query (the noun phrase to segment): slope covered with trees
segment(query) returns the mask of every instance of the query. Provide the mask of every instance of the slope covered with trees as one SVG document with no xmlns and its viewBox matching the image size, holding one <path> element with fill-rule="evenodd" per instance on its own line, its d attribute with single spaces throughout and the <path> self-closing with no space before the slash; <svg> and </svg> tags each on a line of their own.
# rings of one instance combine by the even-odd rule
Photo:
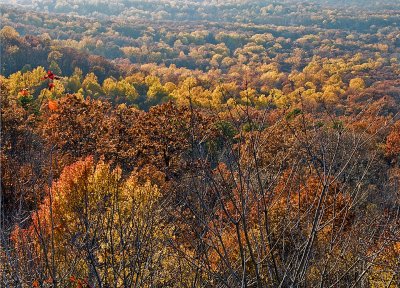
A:
<svg viewBox="0 0 400 288">
<path fill-rule="evenodd" d="M 332 5 L 332 1 L 311 2 L 283 1 L 279 4 L 260 1 L 59 1 L 55 4 L 47 1 L 18 2 L 25 8 L 2 5 L 1 50 L 1 152 L 0 287 L 15 287 L 398 287 L 400 283 L 400 189 L 400 29 L 400 8 L 395 2 L 353 1 L 344 5 Z M 57 76 L 50 84 L 46 70 L 52 70 Z"/>
</svg>

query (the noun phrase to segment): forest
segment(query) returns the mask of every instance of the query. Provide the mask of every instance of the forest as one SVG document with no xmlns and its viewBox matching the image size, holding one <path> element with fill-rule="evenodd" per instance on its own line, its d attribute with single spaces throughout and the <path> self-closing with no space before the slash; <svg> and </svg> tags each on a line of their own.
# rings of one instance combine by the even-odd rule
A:
<svg viewBox="0 0 400 288">
<path fill-rule="evenodd" d="M 0 244 L 0 287 L 53 287 L 90 288 L 105 287 L 351 287 L 392 288 L 400 286 L 400 2 L 384 0 L 341 1 L 175 0 L 118 0 L 1 1 L 0 54 L 1 137 Z"/>
</svg>

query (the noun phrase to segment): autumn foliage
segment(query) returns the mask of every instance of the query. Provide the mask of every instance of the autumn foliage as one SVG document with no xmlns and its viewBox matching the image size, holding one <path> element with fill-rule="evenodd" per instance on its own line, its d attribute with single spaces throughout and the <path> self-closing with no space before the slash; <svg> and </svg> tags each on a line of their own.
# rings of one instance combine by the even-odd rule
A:
<svg viewBox="0 0 400 288">
<path fill-rule="evenodd" d="M 242 1 L 188 1 L 163 7 L 163 1 L 126 1 L 118 4 L 114 1 L 58 1 L 55 5 L 39 0 L 30 8 L 72 13 L 68 16 L 4 7 L 0 32 L 2 63 L 0 79 L 1 114 L 0 287 L 278 287 L 399 287 L 400 227 L 399 223 L 400 183 L 400 105 L 398 4 L 383 5 L 350 0 L 355 6 L 333 8 L 325 3 Z M 50 69 L 56 76 L 50 89 L 45 77 Z M 110 18 L 102 12 L 119 16 Z M 77 17 L 89 13 L 91 18 Z"/>
</svg>

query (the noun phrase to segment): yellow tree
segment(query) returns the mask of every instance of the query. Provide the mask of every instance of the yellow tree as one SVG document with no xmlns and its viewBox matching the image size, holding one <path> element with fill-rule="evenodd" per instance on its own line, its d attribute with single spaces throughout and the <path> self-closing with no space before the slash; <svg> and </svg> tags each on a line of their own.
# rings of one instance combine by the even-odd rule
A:
<svg viewBox="0 0 400 288">
<path fill-rule="evenodd" d="M 110 165 L 101 161 L 96 164 L 91 156 L 65 168 L 58 181 L 54 182 L 39 209 L 32 214 L 32 224 L 26 229 L 15 227 L 12 238 L 22 263 L 33 263 L 44 269 L 36 275 L 27 275 L 24 265 L 20 266 L 23 285 L 41 285 L 45 283 L 64 286 L 71 285 L 87 285 L 91 287 L 149 287 L 163 284 L 170 279 L 165 268 L 169 264 L 167 249 L 165 244 L 170 234 L 169 229 L 163 222 L 159 203 L 161 195 L 160 190 L 148 180 L 140 182 L 135 174 L 123 181 L 120 168 L 111 169 Z"/>
<path fill-rule="evenodd" d="M 83 81 L 82 86 L 83 90 L 85 95 L 96 98 L 100 97 L 104 92 L 102 88 L 98 82 L 98 80 L 97 76 L 93 73 L 88 73 L 90 74 L 87 74 Z"/>
</svg>

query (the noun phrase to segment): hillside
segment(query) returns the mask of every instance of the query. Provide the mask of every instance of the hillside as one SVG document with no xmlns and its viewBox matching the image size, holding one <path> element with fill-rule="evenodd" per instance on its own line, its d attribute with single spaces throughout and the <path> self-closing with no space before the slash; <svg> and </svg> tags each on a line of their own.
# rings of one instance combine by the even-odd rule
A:
<svg viewBox="0 0 400 288">
<path fill-rule="evenodd" d="M 1 110 L 0 287 L 389 287 L 400 286 L 400 209 L 400 4 L 393 1 L 167 1 L 31 1 L 17 0 L 12 4 L 1 2 L 0 52 L 1 56 Z"/>
</svg>

